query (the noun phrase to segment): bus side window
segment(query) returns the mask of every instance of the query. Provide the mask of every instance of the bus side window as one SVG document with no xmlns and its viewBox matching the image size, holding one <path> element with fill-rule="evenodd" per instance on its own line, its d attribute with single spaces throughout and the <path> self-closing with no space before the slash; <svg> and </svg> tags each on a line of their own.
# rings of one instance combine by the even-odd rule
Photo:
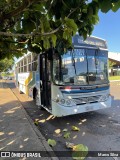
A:
<svg viewBox="0 0 120 160">
<path fill-rule="evenodd" d="M 28 65 L 24 66 L 24 72 L 27 72 L 27 66 Z"/>
<path fill-rule="evenodd" d="M 24 57 L 24 63 L 23 72 L 27 72 L 27 59 L 28 58 Z"/>
<path fill-rule="evenodd" d="M 29 63 L 28 66 L 28 71 L 31 71 L 31 63 Z"/>
<path fill-rule="evenodd" d="M 38 66 L 37 61 L 36 61 L 32 63 L 32 71 L 37 71 L 37 64 Z"/>
<path fill-rule="evenodd" d="M 32 67 L 31 69 L 31 54 L 27 57 L 28 59 L 28 71 L 31 71 Z"/>
<path fill-rule="evenodd" d="M 21 67 L 21 72 L 23 72 L 23 67 Z"/>
<path fill-rule="evenodd" d="M 38 63 L 38 55 L 34 53 L 32 55 L 32 71 L 37 71 Z"/>
<path fill-rule="evenodd" d="M 21 62 L 21 72 L 23 72 L 23 60 L 21 60 L 20 64 Z"/>
</svg>

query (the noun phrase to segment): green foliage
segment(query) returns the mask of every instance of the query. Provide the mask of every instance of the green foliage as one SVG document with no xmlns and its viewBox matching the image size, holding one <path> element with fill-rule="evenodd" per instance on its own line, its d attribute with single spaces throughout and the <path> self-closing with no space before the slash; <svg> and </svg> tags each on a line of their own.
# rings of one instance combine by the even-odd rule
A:
<svg viewBox="0 0 120 160">
<path fill-rule="evenodd" d="M 113 68 L 113 67 L 116 63 L 109 60 L 108 65 L 109 63 L 109 68 Z"/>
<path fill-rule="evenodd" d="M 84 160 L 86 156 L 88 153 L 88 147 L 82 144 L 79 144 L 73 147 L 73 152 L 72 156 L 74 160 Z"/>
<path fill-rule="evenodd" d="M 40 121 L 35 119 L 34 123 L 37 127 L 39 123 L 39 122 Z"/>
<path fill-rule="evenodd" d="M 51 35 L 51 36 L 53 47 L 57 46 L 56 45 L 57 36 L 55 34 Z"/>
<path fill-rule="evenodd" d="M 120 0 L 115 1 L 112 5 L 112 11 L 115 12 L 120 8 Z"/>
<path fill-rule="evenodd" d="M 8 70 L 8 72 L 2 72 L 0 75 L 3 77 L 14 77 L 14 73 L 12 72 L 11 74 Z"/>
<path fill-rule="evenodd" d="M 72 43 L 71 37 L 78 31 L 81 36 L 86 40 L 87 35 L 91 35 L 95 25 L 99 22 L 98 12 L 100 10 L 105 13 L 111 10 L 115 12 L 120 8 L 120 0 L 94 0 L 90 1 L 82 0 L 83 1 L 77 0 L 58 0 L 60 1 L 52 0 L 54 1 L 46 0 L 42 0 L 44 1 L 39 0 L 35 1 L 36 0 L 1 0 L 0 3 L 0 59 L 4 59 L 6 57 L 10 58 L 15 56 L 17 57 L 21 56 L 29 50 L 33 52 L 39 53 L 42 49 L 46 50 L 50 47 L 56 47 L 61 54 L 65 48 L 70 47 Z M 21 34 L 17 36 L 13 35 L 11 37 L 10 33 L 17 34 Z M 8 34 L 7 36 L 3 35 L 3 32 Z M 43 41 L 43 43 L 40 42 Z"/>
<path fill-rule="evenodd" d="M 24 33 L 30 33 L 35 29 L 35 25 L 33 21 L 29 19 L 25 19 L 23 20 L 22 21 L 22 28 Z"/>
<path fill-rule="evenodd" d="M 65 132 L 64 137 L 65 138 L 70 138 L 70 132 Z"/>
<path fill-rule="evenodd" d="M 120 75 L 118 76 L 111 76 L 110 75 L 109 80 L 120 80 Z"/>
<path fill-rule="evenodd" d="M 12 69 L 12 68 L 14 64 L 14 60 L 12 59 L 8 59 L 6 58 L 0 61 L 0 72 L 7 72 Z"/>
<path fill-rule="evenodd" d="M 112 7 L 112 4 L 110 0 L 103 0 L 99 3 L 100 7 L 100 8 L 103 13 L 107 13 Z"/>
<path fill-rule="evenodd" d="M 53 139 L 48 139 L 48 144 L 52 147 L 54 147 L 56 145 L 56 141 Z"/>
<path fill-rule="evenodd" d="M 69 18 L 65 17 L 65 21 L 64 25 L 65 23 L 65 28 L 67 28 L 71 33 L 72 31 L 73 35 L 75 35 L 77 31 L 77 26 L 74 20 Z"/>
<path fill-rule="evenodd" d="M 81 130 L 77 127 L 75 126 L 72 126 L 72 130 L 75 131 L 79 131 Z"/>
</svg>

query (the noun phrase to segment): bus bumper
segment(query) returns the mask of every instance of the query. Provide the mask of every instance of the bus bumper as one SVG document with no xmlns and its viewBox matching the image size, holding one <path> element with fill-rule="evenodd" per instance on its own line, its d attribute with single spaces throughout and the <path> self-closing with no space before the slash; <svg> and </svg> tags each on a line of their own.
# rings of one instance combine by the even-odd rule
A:
<svg viewBox="0 0 120 160">
<path fill-rule="evenodd" d="M 109 100 L 102 102 L 93 103 L 81 105 L 71 106 L 66 106 L 68 107 L 59 104 L 53 101 L 52 104 L 52 114 L 57 117 L 61 117 L 64 116 L 77 114 L 86 112 L 93 111 L 101 109 L 103 109 L 111 107 L 111 103 L 112 99 L 110 95 L 108 99 Z"/>
</svg>

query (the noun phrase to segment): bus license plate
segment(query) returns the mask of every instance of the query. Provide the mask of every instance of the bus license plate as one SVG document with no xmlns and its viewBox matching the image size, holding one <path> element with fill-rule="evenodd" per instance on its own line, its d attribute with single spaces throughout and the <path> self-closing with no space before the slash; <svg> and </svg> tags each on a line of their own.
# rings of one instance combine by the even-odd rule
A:
<svg viewBox="0 0 120 160">
<path fill-rule="evenodd" d="M 93 106 L 86 106 L 86 111 L 92 111 L 93 110 Z"/>
</svg>

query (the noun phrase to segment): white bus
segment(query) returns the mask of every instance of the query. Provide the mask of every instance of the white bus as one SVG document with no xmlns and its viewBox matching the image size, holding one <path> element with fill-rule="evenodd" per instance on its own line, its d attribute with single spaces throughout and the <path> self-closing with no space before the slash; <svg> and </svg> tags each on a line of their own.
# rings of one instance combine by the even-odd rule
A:
<svg viewBox="0 0 120 160">
<path fill-rule="evenodd" d="M 103 109 L 111 107 L 111 102 L 110 89 L 108 77 L 108 51 L 106 41 L 96 37 L 88 37 L 84 42 L 83 38 L 76 34 L 72 39 L 74 49 L 68 50 L 64 53 L 59 54 L 55 49 L 53 53 L 50 49 L 44 53 L 37 55 L 33 53 L 29 53 L 21 58 L 16 64 L 16 84 L 19 89 L 19 91 L 24 93 L 31 97 L 36 101 L 36 105 L 40 106 L 40 108 L 44 108 L 52 114 L 58 117 L 75 114 Z"/>
</svg>

